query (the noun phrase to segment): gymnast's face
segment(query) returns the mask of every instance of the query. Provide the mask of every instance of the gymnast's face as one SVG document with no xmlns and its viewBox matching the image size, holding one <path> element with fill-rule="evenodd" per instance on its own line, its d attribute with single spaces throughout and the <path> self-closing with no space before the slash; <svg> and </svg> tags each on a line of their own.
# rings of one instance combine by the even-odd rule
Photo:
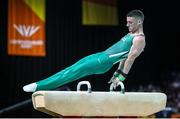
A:
<svg viewBox="0 0 180 119">
<path fill-rule="evenodd" d="M 127 17 L 127 22 L 126 26 L 128 27 L 129 32 L 134 33 L 139 29 L 140 21 L 141 20 L 139 20 L 134 17 Z"/>
</svg>

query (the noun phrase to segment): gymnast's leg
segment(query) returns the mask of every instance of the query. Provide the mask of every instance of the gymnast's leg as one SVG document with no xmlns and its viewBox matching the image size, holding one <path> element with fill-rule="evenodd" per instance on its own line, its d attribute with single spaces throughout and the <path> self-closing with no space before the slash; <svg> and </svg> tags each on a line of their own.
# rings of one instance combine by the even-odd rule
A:
<svg viewBox="0 0 180 119">
<path fill-rule="evenodd" d="M 66 68 L 51 76 L 43 80 L 27 85 L 23 87 L 24 91 L 29 92 L 33 92 L 39 90 L 49 90 L 54 89 L 58 87 L 63 85 L 81 78 L 90 75 L 95 74 L 99 74 L 104 73 L 110 69 L 113 65 L 113 64 L 110 60 L 109 62 L 109 58 L 107 54 L 103 52 L 101 52 L 99 53 L 93 54 L 86 57 L 80 60 L 71 66 Z"/>
</svg>

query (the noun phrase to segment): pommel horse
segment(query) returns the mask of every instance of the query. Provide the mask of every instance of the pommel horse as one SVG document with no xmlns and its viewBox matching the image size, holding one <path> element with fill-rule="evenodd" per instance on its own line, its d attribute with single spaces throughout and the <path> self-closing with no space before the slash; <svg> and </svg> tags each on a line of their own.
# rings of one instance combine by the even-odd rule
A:
<svg viewBox="0 0 180 119">
<path fill-rule="evenodd" d="M 96 116 L 105 117 L 126 116 L 148 116 L 165 109 L 166 105 L 167 97 L 164 93 L 152 92 L 125 92 L 125 89 L 123 84 L 121 81 L 119 84 L 121 87 L 121 91 L 113 91 L 113 84 L 110 85 L 110 92 L 99 92 L 93 91 L 92 92 L 90 83 L 87 81 L 82 81 L 78 83 L 77 87 L 77 91 L 38 91 L 32 94 L 32 99 L 34 108 L 39 111 L 49 114 L 56 117 L 77 116 L 91 117 Z M 81 86 L 82 85 L 87 85 L 87 91 L 82 91 L 80 90 Z"/>
</svg>

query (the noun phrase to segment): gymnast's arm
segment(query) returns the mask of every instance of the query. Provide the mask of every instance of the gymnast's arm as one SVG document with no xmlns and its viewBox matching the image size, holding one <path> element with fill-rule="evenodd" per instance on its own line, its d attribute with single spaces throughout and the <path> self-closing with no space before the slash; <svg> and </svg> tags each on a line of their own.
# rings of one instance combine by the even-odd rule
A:
<svg viewBox="0 0 180 119">
<path fill-rule="evenodd" d="M 145 37 L 143 36 L 135 36 L 133 40 L 133 44 L 128 55 L 127 59 L 121 62 L 120 63 L 118 69 L 120 69 L 123 73 L 128 74 L 128 73 L 132 66 L 135 60 L 141 53 L 144 49 L 145 45 Z"/>
<path fill-rule="evenodd" d="M 115 89 L 117 86 L 119 81 L 123 81 L 125 80 L 127 75 L 135 60 L 141 53 L 144 49 L 145 45 L 145 37 L 143 36 L 135 36 L 133 40 L 133 44 L 128 55 L 127 59 L 120 62 L 119 65 L 118 69 L 117 69 L 113 75 L 113 76 L 108 83 L 113 83 Z"/>
</svg>

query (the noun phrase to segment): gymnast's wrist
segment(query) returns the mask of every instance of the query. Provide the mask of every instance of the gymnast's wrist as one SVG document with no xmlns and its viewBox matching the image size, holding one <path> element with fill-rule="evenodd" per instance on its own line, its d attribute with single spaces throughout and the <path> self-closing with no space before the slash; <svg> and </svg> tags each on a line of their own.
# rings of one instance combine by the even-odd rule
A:
<svg viewBox="0 0 180 119">
<path fill-rule="evenodd" d="M 120 70 L 116 70 L 114 74 L 114 76 L 118 78 L 120 81 L 124 81 L 126 79 L 127 75 L 128 74 L 126 74 Z"/>
</svg>

